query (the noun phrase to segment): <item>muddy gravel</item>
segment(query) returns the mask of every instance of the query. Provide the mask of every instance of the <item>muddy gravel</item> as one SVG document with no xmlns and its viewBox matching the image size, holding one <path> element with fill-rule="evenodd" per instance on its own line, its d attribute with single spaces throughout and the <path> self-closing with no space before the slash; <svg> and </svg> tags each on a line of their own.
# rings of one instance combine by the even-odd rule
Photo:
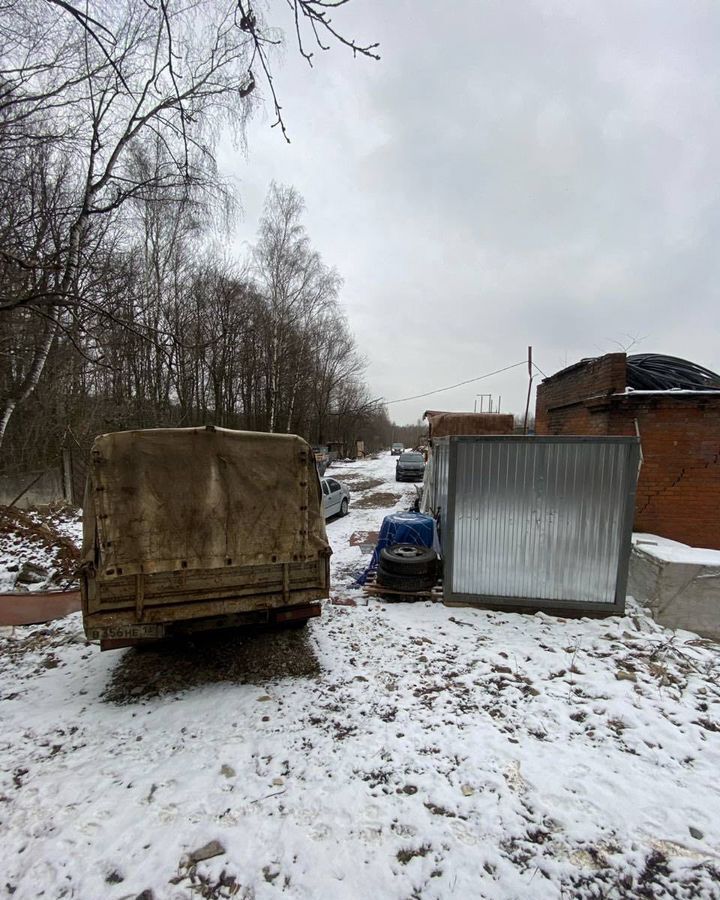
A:
<svg viewBox="0 0 720 900">
<path fill-rule="evenodd" d="M 352 500 L 353 507 L 361 509 L 374 509 L 372 508 L 382 509 L 389 506 L 391 507 L 397 504 L 402 497 L 402 494 L 397 494 L 389 492 L 374 492 Z"/>
<path fill-rule="evenodd" d="M 132 648 L 121 654 L 103 696 L 104 700 L 114 703 L 129 703 L 143 698 L 180 692 L 220 682 L 261 684 L 279 679 L 315 676 L 320 673 L 320 666 L 307 630 L 310 625 L 303 629 L 242 629 L 221 631 L 188 638 L 176 638 L 142 648 Z"/>
<path fill-rule="evenodd" d="M 358 493 L 374 489 L 384 484 L 383 479 L 369 478 L 363 476 L 343 475 L 338 475 L 337 480 L 341 482 L 346 483 L 353 493 Z"/>
</svg>

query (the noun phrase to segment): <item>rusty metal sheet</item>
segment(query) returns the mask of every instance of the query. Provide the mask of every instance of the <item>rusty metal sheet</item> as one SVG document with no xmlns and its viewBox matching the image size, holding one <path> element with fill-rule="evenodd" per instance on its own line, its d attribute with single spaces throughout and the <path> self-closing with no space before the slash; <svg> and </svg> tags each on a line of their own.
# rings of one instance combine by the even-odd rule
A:
<svg viewBox="0 0 720 900">
<path fill-rule="evenodd" d="M 432 443 L 439 438 L 452 435 L 511 435 L 514 430 L 514 418 L 513 414 L 491 413 L 454 412 L 431 410 L 427 410 L 422 417 L 428 421 L 429 437 Z"/>
<path fill-rule="evenodd" d="M 64 617 L 81 609 L 80 590 L 61 592 L 29 592 L 0 594 L 0 625 L 6 626 L 40 624 Z"/>
</svg>

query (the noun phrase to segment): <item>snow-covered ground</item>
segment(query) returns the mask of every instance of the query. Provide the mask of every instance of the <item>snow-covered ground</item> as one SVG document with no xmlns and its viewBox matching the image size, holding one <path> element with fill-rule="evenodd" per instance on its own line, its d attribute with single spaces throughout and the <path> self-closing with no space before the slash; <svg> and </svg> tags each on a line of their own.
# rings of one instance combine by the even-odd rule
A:
<svg viewBox="0 0 720 900">
<path fill-rule="evenodd" d="M 515 898 L 718 897 L 720 873 L 720 657 L 717 646 L 688 633 L 662 630 L 631 602 L 628 616 L 601 620 L 569 619 L 371 600 L 368 606 L 329 605 L 306 632 L 210 635 L 191 644 L 103 653 L 85 643 L 78 615 L 45 627 L 20 628 L 0 642 L 0 829 L 0 890 L 17 898 L 340 898 Z M 394 459 L 385 457 L 331 468 L 327 475 L 347 481 L 354 493 L 350 516 L 329 522 L 336 600 L 358 596 L 349 584 L 368 559 L 364 533 L 376 531 L 388 509 L 407 507 L 415 486 L 393 482 Z M 188 855 L 201 848 L 219 855 L 194 864 Z"/>
</svg>

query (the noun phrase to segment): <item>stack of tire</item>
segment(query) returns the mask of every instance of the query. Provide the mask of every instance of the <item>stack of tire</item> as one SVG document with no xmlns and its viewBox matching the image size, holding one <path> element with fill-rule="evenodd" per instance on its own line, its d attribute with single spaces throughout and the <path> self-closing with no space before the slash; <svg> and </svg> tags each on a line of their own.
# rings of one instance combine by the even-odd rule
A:
<svg viewBox="0 0 720 900">
<path fill-rule="evenodd" d="M 382 549 L 379 556 L 376 581 L 377 585 L 395 591 L 410 593 L 424 592 L 432 589 L 437 582 L 438 574 L 438 556 L 432 548 L 405 543 L 398 543 Z"/>
</svg>

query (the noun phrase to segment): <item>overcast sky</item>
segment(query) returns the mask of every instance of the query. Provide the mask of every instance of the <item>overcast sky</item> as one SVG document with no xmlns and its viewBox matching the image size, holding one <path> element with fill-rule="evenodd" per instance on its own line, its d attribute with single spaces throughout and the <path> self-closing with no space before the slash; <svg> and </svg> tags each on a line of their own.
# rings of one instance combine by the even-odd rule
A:
<svg viewBox="0 0 720 900">
<path fill-rule="evenodd" d="M 296 186 L 307 202 L 306 225 L 314 245 L 344 278 L 342 301 L 358 344 L 368 359 L 367 380 L 373 395 L 393 400 L 473 378 L 523 360 L 531 343 L 538 366 L 548 375 L 583 357 L 613 351 L 637 338 L 634 352 L 661 352 L 688 358 L 720 370 L 718 285 L 720 281 L 720 5 L 715 2 L 572 0 L 353 0 L 334 15 L 334 24 L 353 37 L 380 42 L 381 62 L 357 58 L 339 49 L 317 56 L 313 70 L 289 47 L 276 66 L 276 80 L 292 144 L 286 145 L 267 110 L 249 123 L 247 153 L 223 147 L 221 168 L 238 180 L 244 211 L 233 238 L 238 249 L 253 239 L 270 179 Z M 388 407 L 395 422 L 413 422 L 427 408 L 472 410 L 477 393 L 501 394 L 503 410 L 521 413 L 525 404 L 527 369 L 523 366 L 463 388 Z M 283 14 L 282 0 L 273 0 L 276 13 Z"/>
</svg>

